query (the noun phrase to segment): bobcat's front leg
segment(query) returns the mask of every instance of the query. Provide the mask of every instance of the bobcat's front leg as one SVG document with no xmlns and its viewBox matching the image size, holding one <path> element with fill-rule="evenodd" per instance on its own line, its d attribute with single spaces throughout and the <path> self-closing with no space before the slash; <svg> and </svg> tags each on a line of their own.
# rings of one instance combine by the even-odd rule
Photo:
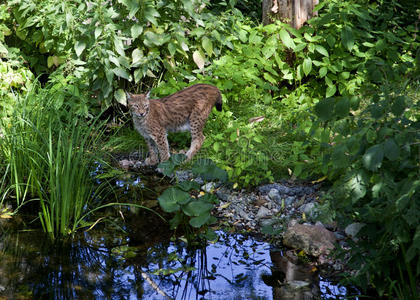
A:
<svg viewBox="0 0 420 300">
<path fill-rule="evenodd" d="M 145 138 L 148 148 L 149 152 L 149 156 L 146 158 L 145 163 L 147 166 L 155 165 L 159 162 L 158 155 L 157 147 L 154 141 L 150 138 Z"/>
<path fill-rule="evenodd" d="M 159 153 L 160 162 L 163 162 L 169 159 L 170 158 L 169 145 L 168 143 L 166 130 L 162 130 L 157 133 L 156 134 L 154 140 L 156 143 Z"/>
</svg>

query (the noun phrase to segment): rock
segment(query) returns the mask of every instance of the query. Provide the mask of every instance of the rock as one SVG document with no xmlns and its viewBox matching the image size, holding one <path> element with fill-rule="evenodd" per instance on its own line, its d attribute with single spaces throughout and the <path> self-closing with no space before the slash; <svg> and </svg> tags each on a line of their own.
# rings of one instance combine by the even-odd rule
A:
<svg viewBox="0 0 420 300">
<path fill-rule="evenodd" d="M 229 200 L 230 193 L 229 195 L 229 193 L 222 190 L 217 190 L 216 193 L 217 197 L 223 201 L 226 202 L 230 201 Z"/>
<path fill-rule="evenodd" d="M 271 189 L 269 193 L 268 192 L 268 197 L 272 200 L 277 202 L 281 201 L 281 198 L 278 190 L 276 189 Z"/>
<path fill-rule="evenodd" d="M 290 207 L 288 206 L 292 206 L 293 202 L 297 199 L 294 197 L 290 196 L 286 198 L 285 201 L 285 206 Z"/>
<path fill-rule="evenodd" d="M 272 184 L 269 184 L 258 187 L 258 191 L 262 194 L 267 194 L 269 193 L 271 189 L 276 189 L 279 193 L 280 194 L 288 194 L 292 191 L 291 190 L 289 187 L 276 183 Z"/>
<path fill-rule="evenodd" d="M 265 208 L 266 207 L 261 206 L 258 211 L 258 212 L 255 217 L 255 219 L 259 220 L 260 219 L 265 218 L 271 214 L 269 209 Z"/>
<path fill-rule="evenodd" d="M 248 214 L 249 213 L 246 213 L 243 209 L 239 208 L 238 207 L 237 211 L 240 217 L 247 221 L 250 221 L 251 219 Z"/>
<path fill-rule="evenodd" d="M 358 238 L 355 238 L 361 229 L 361 228 L 365 226 L 365 224 L 363 223 L 357 223 L 357 222 L 349 225 L 345 228 L 345 232 L 347 236 L 354 238 L 355 242 L 357 239 Z"/>
<path fill-rule="evenodd" d="M 124 159 L 120 161 L 119 162 L 120 167 L 126 170 L 128 170 L 130 167 L 134 165 L 133 161 L 125 159 Z"/>
<path fill-rule="evenodd" d="M 339 232 L 334 232 L 334 234 L 337 240 L 341 240 L 345 239 L 345 235 Z"/>
<path fill-rule="evenodd" d="M 201 188 L 204 192 L 209 193 L 213 191 L 216 187 L 216 183 L 214 182 L 209 182 L 205 184 L 206 185 L 201 186 Z"/>
<path fill-rule="evenodd" d="M 299 211 L 303 213 L 305 213 L 306 216 L 313 220 L 316 216 L 318 212 L 317 207 L 316 209 L 316 204 L 312 202 L 305 204 L 303 204 L 299 209 Z"/>
<path fill-rule="evenodd" d="M 336 242 L 336 238 L 334 234 L 330 231 L 320 226 L 296 224 L 289 227 L 285 233 L 283 237 L 283 244 L 291 248 L 300 249 L 304 250 L 309 255 L 317 257 L 323 254 L 328 255 L 333 248 L 334 250 L 334 243 Z"/>
<path fill-rule="evenodd" d="M 303 281 L 299 280 L 293 280 L 288 282 L 287 281 L 288 286 L 293 289 L 301 289 L 310 285 L 310 282 Z"/>
</svg>

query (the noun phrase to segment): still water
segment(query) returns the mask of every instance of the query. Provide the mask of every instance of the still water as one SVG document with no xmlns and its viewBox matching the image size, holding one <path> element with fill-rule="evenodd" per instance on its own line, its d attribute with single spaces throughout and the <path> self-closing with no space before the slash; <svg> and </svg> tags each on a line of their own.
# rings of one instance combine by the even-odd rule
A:
<svg viewBox="0 0 420 300">
<path fill-rule="evenodd" d="M 323 280 L 315 273 L 292 269 L 297 280 L 291 282 L 303 285 L 297 289 L 283 283 L 292 270 L 281 269 L 286 265 L 282 252 L 271 248 L 269 244 L 259 241 L 252 237 L 236 234 L 230 235 L 219 231 L 220 240 L 200 249 L 188 249 L 182 240 L 156 242 L 152 245 L 146 243 L 133 245 L 127 236 L 120 235 L 112 236 L 97 231 L 87 232 L 71 242 L 51 244 L 41 233 L 33 232 L 8 233 L 3 231 L 0 235 L 0 299 L 341 299 L 345 299 L 349 292 L 344 288 Z"/>
</svg>

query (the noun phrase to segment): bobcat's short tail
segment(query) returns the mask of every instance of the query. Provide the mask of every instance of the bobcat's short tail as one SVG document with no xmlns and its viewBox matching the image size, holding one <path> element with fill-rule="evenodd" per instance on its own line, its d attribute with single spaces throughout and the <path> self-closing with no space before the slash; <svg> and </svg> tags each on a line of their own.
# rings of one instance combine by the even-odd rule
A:
<svg viewBox="0 0 420 300">
<path fill-rule="evenodd" d="M 222 111 L 222 97 L 220 91 L 216 101 L 215 106 L 217 110 L 218 111 Z"/>
</svg>

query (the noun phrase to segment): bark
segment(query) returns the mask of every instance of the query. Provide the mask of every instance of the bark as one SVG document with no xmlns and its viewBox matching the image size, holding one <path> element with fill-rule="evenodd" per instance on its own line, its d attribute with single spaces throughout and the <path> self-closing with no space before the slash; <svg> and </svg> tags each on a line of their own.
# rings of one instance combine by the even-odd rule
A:
<svg viewBox="0 0 420 300">
<path fill-rule="evenodd" d="M 263 14 L 263 24 L 266 25 L 278 20 L 282 22 L 287 23 L 297 29 L 303 26 L 306 21 L 314 15 L 313 10 L 315 6 L 319 3 L 319 0 L 263 0 L 263 4 L 262 8 Z"/>
</svg>

